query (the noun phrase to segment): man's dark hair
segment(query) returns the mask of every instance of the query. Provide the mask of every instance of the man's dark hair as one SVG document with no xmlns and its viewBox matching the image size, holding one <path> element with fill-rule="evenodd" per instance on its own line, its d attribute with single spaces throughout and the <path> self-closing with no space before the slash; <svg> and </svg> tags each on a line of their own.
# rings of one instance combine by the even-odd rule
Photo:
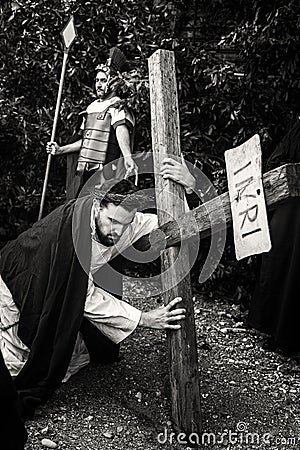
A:
<svg viewBox="0 0 300 450">
<path fill-rule="evenodd" d="M 129 211 L 133 209 L 138 208 L 141 194 L 137 194 L 138 188 L 130 180 L 126 179 L 112 179 L 114 180 L 109 180 L 103 183 L 99 188 L 96 185 L 94 192 L 95 197 L 100 200 L 100 207 L 106 207 L 109 203 L 113 203 L 115 205 L 120 205 Z"/>
</svg>

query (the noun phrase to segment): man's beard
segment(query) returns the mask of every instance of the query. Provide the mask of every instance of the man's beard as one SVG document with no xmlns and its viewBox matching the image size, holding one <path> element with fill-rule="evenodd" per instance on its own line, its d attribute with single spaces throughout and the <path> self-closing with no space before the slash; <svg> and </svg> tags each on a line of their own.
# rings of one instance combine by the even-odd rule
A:
<svg viewBox="0 0 300 450">
<path fill-rule="evenodd" d="M 110 90 L 105 90 L 101 89 L 96 91 L 97 98 L 100 100 L 105 100 L 110 94 L 111 96 L 112 91 Z"/>
<path fill-rule="evenodd" d="M 106 92 L 103 90 L 97 90 L 96 92 L 98 99 L 103 100 L 106 96 Z"/>
<path fill-rule="evenodd" d="M 99 226 L 96 221 L 96 231 L 99 242 L 103 245 L 109 247 L 115 245 L 115 243 L 120 239 L 117 237 L 114 238 L 110 233 L 106 235 L 102 232 Z"/>
</svg>

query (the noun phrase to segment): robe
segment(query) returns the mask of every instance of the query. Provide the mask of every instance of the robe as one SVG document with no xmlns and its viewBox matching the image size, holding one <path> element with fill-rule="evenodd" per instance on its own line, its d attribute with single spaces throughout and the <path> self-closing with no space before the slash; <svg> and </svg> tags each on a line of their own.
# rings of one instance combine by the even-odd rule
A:
<svg viewBox="0 0 300 450">
<path fill-rule="evenodd" d="M 262 259 L 260 275 L 249 310 L 248 322 L 253 327 L 271 336 L 278 346 L 285 350 L 293 352 L 300 352 L 299 299 L 300 259 L 300 198 L 296 197 L 287 200 L 284 204 L 278 206 L 271 218 L 270 229 L 272 248 L 269 253 L 263 254 Z M 298 120 L 291 130 L 284 137 L 268 160 L 267 165 L 267 171 L 286 163 L 300 163 L 300 121 Z"/>
<path fill-rule="evenodd" d="M 47 399 L 60 384 L 67 370 L 72 355 L 78 332 L 82 328 L 84 336 L 93 333 L 91 351 L 97 360 L 97 347 L 100 353 L 99 360 L 103 354 L 100 341 L 112 351 L 112 359 L 117 357 L 119 347 L 103 338 L 102 334 L 83 321 L 83 315 L 87 289 L 91 255 L 90 215 L 92 198 L 86 197 L 78 200 L 72 200 L 55 210 L 5 246 L 0 252 L 0 272 L 3 280 L 9 289 L 20 312 L 18 335 L 24 344 L 30 348 L 30 354 L 24 366 L 15 379 L 15 383 L 19 396 L 23 417 L 32 417 L 36 406 Z"/>
<path fill-rule="evenodd" d="M 1 352 L 0 353 L 0 425 L 1 447 L 6 450 L 23 450 L 27 439 L 27 433 L 20 415 L 18 408 L 18 399 L 16 390 L 8 370 L 5 365 Z"/>
</svg>

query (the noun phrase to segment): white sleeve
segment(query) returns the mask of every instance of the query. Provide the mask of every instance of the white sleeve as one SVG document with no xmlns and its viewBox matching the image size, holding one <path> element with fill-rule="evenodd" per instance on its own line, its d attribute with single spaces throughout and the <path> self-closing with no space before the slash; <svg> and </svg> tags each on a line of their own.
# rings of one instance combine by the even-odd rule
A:
<svg viewBox="0 0 300 450">
<path fill-rule="evenodd" d="M 132 224 L 131 225 L 131 243 L 135 242 L 136 241 L 141 237 L 145 235 L 158 228 L 158 219 L 156 214 L 146 213 L 137 212 L 135 216 L 135 218 Z"/>
<path fill-rule="evenodd" d="M 117 299 L 113 295 L 98 287 L 94 286 L 92 279 L 90 276 L 88 291 L 84 311 L 84 316 L 106 336 L 114 342 L 119 343 L 131 334 L 135 329 L 140 321 L 141 311 L 124 301 Z"/>
<path fill-rule="evenodd" d="M 113 128 L 117 128 L 119 125 L 123 125 L 123 124 L 127 125 L 130 131 L 132 131 L 135 125 L 135 120 L 134 116 L 130 110 L 126 107 L 119 108 L 115 108 L 113 105 L 109 110 L 109 111 L 111 115 L 111 126 L 112 124 Z"/>
</svg>

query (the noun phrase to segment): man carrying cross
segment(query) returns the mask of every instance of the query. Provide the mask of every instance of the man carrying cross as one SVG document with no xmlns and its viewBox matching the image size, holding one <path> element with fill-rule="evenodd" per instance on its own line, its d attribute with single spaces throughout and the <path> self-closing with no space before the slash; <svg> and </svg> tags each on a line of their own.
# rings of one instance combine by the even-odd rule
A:
<svg viewBox="0 0 300 450">
<path fill-rule="evenodd" d="M 147 312 L 140 311 L 110 293 L 115 287 L 113 276 L 120 268 L 120 264 L 113 264 L 119 254 L 158 225 L 156 215 L 137 212 L 137 206 L 142 201 L 133 183 L 125 179 L 116 183 L 111 179 L 92 195 L 68 202 L 51 213 L 2 249 L 0 266 L 1 280 L 1 324 L 2 332 L 1 347 L 5 361 L 13 375 L 25 417 L 30 417 L 39 403 L 45 400 L 59 386 L 67 371 L 80 330 L 90 354 L 96 360 L 114 360 L 118 358 L 119 343 L 134 331 L 137 326 L 158 329 L 179 330 L 179 321 L 185 318 L 185 309 L 176 307 L 181 299 L 177 297 L 167 305 Z M 103 288 L 102 281 L 109 278 L 110 288 Z"/>
</svg>

